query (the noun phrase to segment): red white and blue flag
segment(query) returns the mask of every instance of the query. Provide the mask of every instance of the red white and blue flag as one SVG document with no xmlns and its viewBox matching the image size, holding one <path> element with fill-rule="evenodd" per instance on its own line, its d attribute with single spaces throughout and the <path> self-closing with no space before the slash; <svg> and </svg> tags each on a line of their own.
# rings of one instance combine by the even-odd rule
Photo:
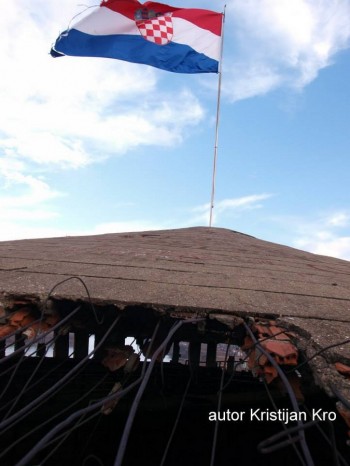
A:
<svg viewBox="0 0 350 466">
<path fill-rule="evenodd" d="M 153 2 L 147 2 L 142 4 L 135 0 L 103 0 L 99 7 L 72 27 L 60 34 L 51 50 L 51 55 L 55 57 L 65 55 L 114 58 L 131 62 L 150 65 L 164 70 L 181 73 L 203 73 L 218 72 L 221 46 L 222 22 L 222 14 L 208 10 L 180 8 Z"/>
</svg>

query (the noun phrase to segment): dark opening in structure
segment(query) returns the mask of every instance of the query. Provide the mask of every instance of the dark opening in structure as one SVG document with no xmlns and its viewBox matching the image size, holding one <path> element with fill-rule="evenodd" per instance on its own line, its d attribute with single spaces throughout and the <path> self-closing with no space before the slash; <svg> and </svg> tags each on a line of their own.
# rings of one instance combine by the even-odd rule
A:
<svg viewBox="0 0 350 466">
<path fill-rule="evenodd" d="M 12 303 L 3 321 L 0 351 L 1 441 L 0 464 L 5 466 L 20 465 L 131 465 L 189 466 L 194 464 L 215 466 L 248 465 L 328 465 L 349 464 L 348 448 L 345 444 L 346 427 L 339 418 L 313 419 L 313 409 L 322 413 L 335 413 L 335 402 L 316 387 L 306 363 L 298 372 L 293 371 L 300 361 L 293 360 L 293 354 L 279 355 L 277 342 L 288 338 L 283 330 L 266 331 L 275 327 L 269 320 L 251 327 L 259 338 L 257 343 L 248 342 L 247 322 L 237 317 L 232 319 L 232 326 L 205 315 L 181 315 L 148 306 L 127 306 L 122 309 L 110 304 L 94 306 L 89 302 L 50 299 L 43 312 L 40 303 Z M 259 348 L 263 341 L 274 342 L 278 352 L 269 351 L 273 358 L 280 361 L 279 367 L 286 374 L 299 410 L 307 415 L 300 424 L 293 417 L 295 407 L 281 378 L 274 375 L 274 368 Z M 264 444 L 267 439 L 283 432 L 280 436 Z M 309 459 L 303 447 L 303 440 L 310 454 Z M 284 432 L 295 427 L 296 431 Z"/>
</svg>

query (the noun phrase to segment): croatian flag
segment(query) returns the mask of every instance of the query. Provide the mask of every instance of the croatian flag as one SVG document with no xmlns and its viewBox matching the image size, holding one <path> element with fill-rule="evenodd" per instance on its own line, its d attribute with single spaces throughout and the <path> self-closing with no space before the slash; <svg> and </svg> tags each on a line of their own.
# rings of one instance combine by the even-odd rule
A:
<svg viewBox="0 0 350 466">
<path fill-rule="evenodd" d="M 181 73 L 203 73 L 218 72 L 221 46 L 222 20 L 223 14 L 201 9 L 185 9 L 152 2 L 142 4 L 135 0 L 103 0 L 99 7 L 72 27 L 60 34 L 51 50 L 51 56 L 56 57 L 65 55 L 114 58 L 131 62 L 150 65 L 164 70 Z"/>
</svg>

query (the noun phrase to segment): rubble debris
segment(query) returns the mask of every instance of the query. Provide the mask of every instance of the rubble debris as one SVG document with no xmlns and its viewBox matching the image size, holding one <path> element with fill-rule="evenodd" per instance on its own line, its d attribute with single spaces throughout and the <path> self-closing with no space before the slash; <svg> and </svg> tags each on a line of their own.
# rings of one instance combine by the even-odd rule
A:
<svg viewBox="0 0 350 466">
<path fill-rule="evenodd" d="M 23 307 L 6 317 L 7 323 L 0 327 L 0 338 L 4 338 L 12 334 L 18 330 L 27 326 L 36 320 L 36 318 L 33 314 L 31 309 L 27 307 Z"/>
<path fill-rule="evenodd" d="M 31 309 L 27 307 L 24 307 L 19 310 L 13 313 L 9 316 L 8 315 L 8 320 L 9 324 L 17 328 L 17 329 L 22 328 L 35 320 L 35 318 L 32 314 L 32 313 Z"/>
<path fill-rule="evenodd" d="M 273 357 L 277 364 L 281 365 L 294 366 L 298 365 L 298 351 L 296 347 L 292 342 L 287 331 L 281 328 L 276 326 L 274 321 L 254 323 L 252 328 L 253 332 L 257 334 L 257 338 L 262 347 Z M 261 353 L 254 343 L 251 337 L 246 335 L 242 349 L 249 353 L 248 366 L 254 375 L 258 377 L 263 376 L 268 384 L 278 377 L 277 369 L 272 366 L 267 357 Z"/>
<path fill-rule="evenodd" d="M 53 327 L 59 322 L 60 318 L 59 314 L 57 312 L 43 317 L 43 319 L 38 322 L 34 322 L 30 327 L 23 331 L 23 335 L 24 335 L 29 339 L 33 339 L 42 334 L 45 333 L 49 332 L 52 327 Z"/>
<path fill-rule="evenodd" d="M 101 408 L 101 412 L 105 415 L 109 415 L 114 409 L 118 403 L 119 402 L 119 398 L 117 397 L 112 400 L 105 402 Z M 123 388 L 120 382 L 116 382 L 113 386 L 109 394 L 110 395 L 119 391 Z"/>
<path fill-rule="evenodd" d="M 0 331 L 0 338 L 4 338 L 14 333 L 17 329 L 18 328 L 9 324 L 8 324 L 6 325 L 1 326 Z"/>
<path fill-rule="evenodd" d="M 344 364 L 340 362 L 336 362 L 335 365 L 335 367 L 339 373 L 343 375 L 348 378 L 350 378 L 350 366 Z"/>
<path fill-rule="evenodd" d="M 131 373 L 136 371 L 140 363 L 140 356 L 135 353 L 134 353 L 132 354 L 131 354 L 125 366 L 124 367 L 124 372 L 127 373 Z"/>
<path fill-rule="evenodd" d="M 123 367 L 127 364 L 129 358 L 134 352 L 132 346 L 128 345 L 124 345 L 119 347 L 118 346 L 108 347 L 106 348 L 107 354 L 102 360 L 102 365 L 108 369 L 113 372 Z"/>
</svg>

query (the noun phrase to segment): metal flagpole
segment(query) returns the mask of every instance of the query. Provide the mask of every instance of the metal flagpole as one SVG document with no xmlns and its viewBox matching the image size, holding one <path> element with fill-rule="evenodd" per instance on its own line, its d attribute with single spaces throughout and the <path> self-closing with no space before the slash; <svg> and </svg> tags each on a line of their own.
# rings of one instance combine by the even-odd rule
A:
<svg viewBox="0 0 350 466">
<path fill-rule="evenodd" d="M 226 5 L 225 4 L 223 13 L 222 24 L 222 35 L 220 55 L 218 84 L 217 108 L 216 115 L 215 141 L 214 148 L 213 172 L 212 177 L 212 186 L 211 195 L 210 208 L 209 227 L 212 227 L 213 213 L 215 193 L 216 171 L 217 162 L 218 146 L 219 125 L 220 113 L 221 90 L 222 70 L 223 45 L 224 35 L 224 25 Z"/>
</svg>

